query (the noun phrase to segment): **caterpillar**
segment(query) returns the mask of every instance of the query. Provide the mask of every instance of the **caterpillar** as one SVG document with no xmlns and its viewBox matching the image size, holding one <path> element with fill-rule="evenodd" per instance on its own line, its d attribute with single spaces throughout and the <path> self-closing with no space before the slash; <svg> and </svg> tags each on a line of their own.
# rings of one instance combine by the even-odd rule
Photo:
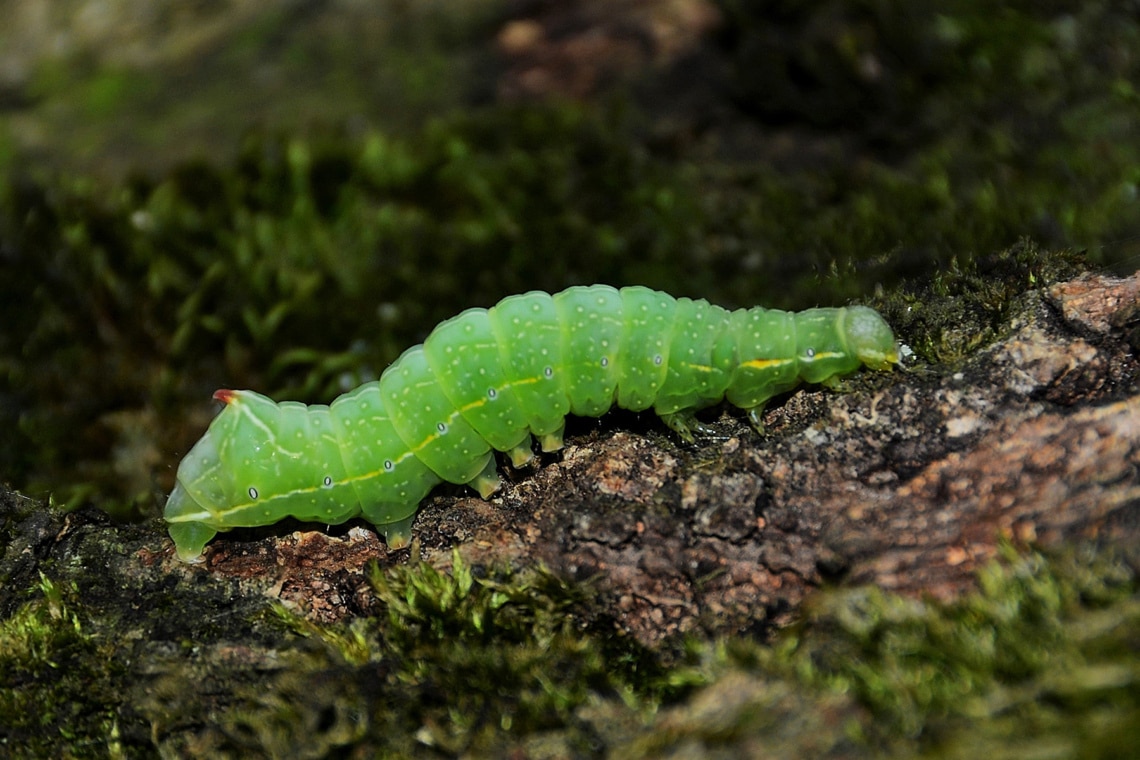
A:
<svg viewBox="0 0 1140 760">
<path fill-rule="evenodd" d="M 407 543 L 418 504 L 440 481 L 469 485 L 486 499 L 501 486 L 493 451 L 506 452 L 515 468 L 530 462 L 534 437 L 545 453 L 561 449 L 566 415 L 598 417 L 615 405 L 635 412 L 651 408 L 686 442 L 709 430 L 695 418 L 696 411 L 724 400 L 744 410 L 755 429 L 762 430 L 761 413 L 770 399 L 804 382 L 829 384 L 861 367 L 888 369 L 899 361 L 893 331 L 878 313 L 868 307 L 816 308 L 795 313 L 761 308 L 730 311 L 702 300 L 677 298 L 643 287 L 593 286 L 576 286 L 553 295 L 537 291 L 508 297 L 489 309 L 471 308 L 437 326 L 422 343 L 407 350 L 375 380 L 344 394 L 326 406 L 274 401 L 251 390 L 218 390 L 213 397 L 226 405 L 181 463 L 163 514 L 180 560 L 195 562 L 218 531 L 271 524 L 289 516 L 332 525 L 363 515 L 394 548 Z"/>
</svg>

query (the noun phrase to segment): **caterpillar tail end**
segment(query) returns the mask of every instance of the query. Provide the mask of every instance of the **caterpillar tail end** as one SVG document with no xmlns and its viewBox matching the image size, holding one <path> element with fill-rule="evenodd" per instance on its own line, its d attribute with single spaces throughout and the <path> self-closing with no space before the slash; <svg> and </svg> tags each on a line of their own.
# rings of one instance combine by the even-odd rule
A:
<svg viewBox="0 0 1140 760">
<path fill-rule="evenodd" d="M 203 562 L 202 554 L 205 546 L 218 532 L 202 522 L 186 518 L 192 513 L 201 512 L 201 508 L 178 482 L 168 500 L 163 514 L 168 524 L 168 531 L 174 543 L 177 556 L 183 562 L 194 564 Z"/>
</svg>

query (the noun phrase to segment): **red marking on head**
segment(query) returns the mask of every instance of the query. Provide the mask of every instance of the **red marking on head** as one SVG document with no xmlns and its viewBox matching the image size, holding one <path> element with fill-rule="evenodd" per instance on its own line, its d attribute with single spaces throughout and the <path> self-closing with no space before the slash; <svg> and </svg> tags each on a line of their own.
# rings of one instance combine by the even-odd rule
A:
<svg viewBox="0 0 1140 760">
<path fill-rule="evenodd" d="M 237 395 L 236 391 L 228 389 L 219 389 L 213 394 L 213 398 L 226 404 L 231 404 Z"/>
</svg>

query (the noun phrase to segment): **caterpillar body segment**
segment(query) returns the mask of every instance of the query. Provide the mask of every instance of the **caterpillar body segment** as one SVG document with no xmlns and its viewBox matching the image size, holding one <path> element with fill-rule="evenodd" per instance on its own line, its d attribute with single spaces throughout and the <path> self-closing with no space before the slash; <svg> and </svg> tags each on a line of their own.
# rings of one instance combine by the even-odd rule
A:
<svg viewBox="0 0 1140 760">
<path fill-rule="evenodd" d="M 893 332 L 878 313 L 865 307 L 811 309 L 796 313 L 756 308 L 731 312 L 702 300 L 680 299 L 643 287 L 613 288 L 599 285 L 571 288 L 553 295 L 536 291 L 506 298 L 491 309 L 470 309 L 436 327 L 422 344 L 406 350 L 379 378 L 337 398 L 329 406 L 274 401 L 252 391 L 221 390 L 214 395 L 226 406 L 179 466 L 176 485 L 163 512 L 180 559 L 194 562 L 217 532 L 272 523 L 289 516 L 334 525 L 360 515 L 380 528 L 391 545 L 406 543 L 419 502 L 441 481 L 470 485 L 486 498 L 500 486 L 493 451 L 506 451 L 516 467 L 532 458 L 534 437 L 545 452 L 560 449 L 566 415 L 600 416 L 615 405 L 635 411 L 651 408 L 686 441 L 705 429 L 694 413 L 723 399 L 745 410 L 757 428 L 766 402 L 804 382 L 827 382 L 865 365 L 881 370 L 899 362 Z"/>
</svg>

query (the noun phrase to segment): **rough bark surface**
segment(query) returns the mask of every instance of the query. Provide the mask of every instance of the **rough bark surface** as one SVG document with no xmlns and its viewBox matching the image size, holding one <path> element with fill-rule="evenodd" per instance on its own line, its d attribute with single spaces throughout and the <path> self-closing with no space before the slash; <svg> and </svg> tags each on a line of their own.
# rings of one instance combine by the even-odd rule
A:
<svg viewBox="0 0 1140 760">
<path fill-rule="evenodd" d="M 647 642 L 701 625 L 711 631 L 755 629 L 788 621 L 808 592 L 826 582 L 871 583 L 896 591 L 947 599 L 972 586 L 976 569 L 994 557 L 1000 539 L 1051 545 L 1078 537 L 1129 545 L 1140 530 L 1140 396 L 1136 395 L 1137 364 L 1126 330 L 1136 311 L 1139 280 L 1090 276 L 1030 297 L 1003 339 L 958 368 L 919 368 L 890 377 L 864 375 L 851 393 L 801 392 L 767 414 L 768 435 L 759 439 L 734 420 L 723 425 L 730 437 L 692 451 L 623 431 L 571 448 L 557 466 L 545 467 L 488 506 L 442 510 L 432 503 L 419 522 L 435 541 L 462 542 L 465 552 L 483 561 L 537 559 L 576 577 L 599 575 L 627 629 Z"/>
<path fill-rule="evenodd" d="M 566 451 L 507 477 L 505 488 L 488 502 L 455 489 L 438 491 L 425 504 L 414 528 L 424 557 L 444 567 L 454 546 L 473 563 L 543 564 L 572 579 L 590 578 L 621 627 L 649 645 L 682 631 L 761 632 L 789 621 L 810 591 L 826 583 L 871 583 L 895 591 L 949 598 L 972 586 L 975 569 L 993 557 L 1000 539 L 1049 545 L 1076 538 L 1140 546 L 1140 412 L 1133 328 L 1140 299 L 1140 275 L 1123 280 L 1092 275 L 1028 296 L 1003 338 L 959 367 L 918 367 L 892 374 L 862 373 L 842 395 L 819 389 L 801 390 L 766 414 L 767 434 L 758 437 L 732 414 L 716 422 L 725 438 L 682 447 L 649 415 L 618 414 L 603 421 L 577 420 Z M 368 526 L 352 523 L 327 534 L 300 525 L 225 533 L 209 545 L 204 565 L 177 563 L 159 520 L 140 526 L 115 525 L 92 511 L 65 515 L 7 496 L 0 614 L 9 614 L 48 563 L 109 608 L 129 602 L 144 608 L 141 636 L 217 640 L 221 615 L 275 598 L 319 622 L 340 620 L 375 611 L 375 599 L 364 577 L 369 562 L 403 562 L 408 550 L 391 552 Z"/>
</svg>

